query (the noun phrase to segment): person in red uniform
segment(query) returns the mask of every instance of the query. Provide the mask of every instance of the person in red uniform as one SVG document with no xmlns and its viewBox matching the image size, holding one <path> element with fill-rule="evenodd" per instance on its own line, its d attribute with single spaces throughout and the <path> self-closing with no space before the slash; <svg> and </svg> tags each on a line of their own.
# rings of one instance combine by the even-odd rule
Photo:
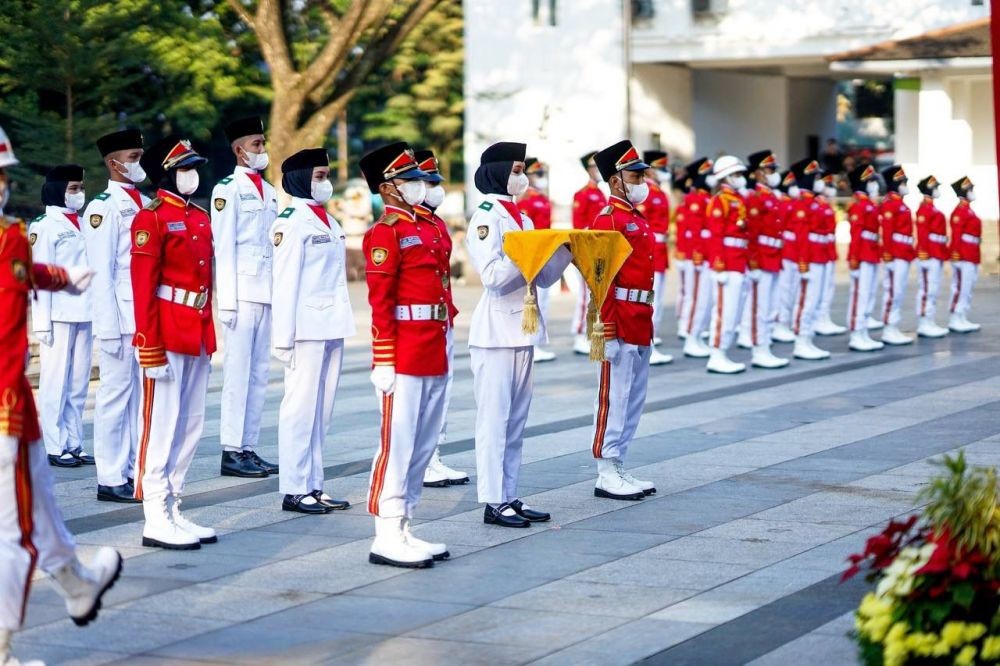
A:
<svg viewBox="0 0 1000 666">
<path fill-rule="evenodd" d="M 529 185 L 523 196 L 518 198 L 516 203 L 521 213 L 529 217 L 532 221 L 535 229 L 551 229 L 552 205 L 546 193 L 548 185 L 547 174 L 547 166 L 534 157 L 526 157 L 525 162 L 525 172 L 528 177 Z M 551 293 L 559 288 L 558 284 L 551 287 L 537 287 L 537 306 L 544 319 L 548 320 L 549 306 Z M 536 339 L 534 350 L 533 363 L 553 361 L 557 354 L 543 348 L 540 340 Z"/>
<path fill-rule="evenodd" d="M 883 320 L 884 328 L 881 340 L 884 344 L 905 345 L 913 342 L 913 338 L 902 333 L 899 328 L 902 307 L 907 285 L 910 265 L 916 256 L 914 245 L 914 224 L 912 214 L 902 199 L 908 194 L 908 178 L 901 165 L 894 165 L 882 171 L 888 193 L 879 207 L 883 261 L 885 265 L 883 284 Z"/>
<path fill-rule="evenodd" d="M 824 237 L 824 246 L 826 250 L 826 268 L 824 272 L 824 281 L 816 315 L 815 334 L 823 336 L 839 335 L 846 332 L 847 328 L 833 322 L 831 315 L 832 303 L 835 290 L 835 278 L 837 254 L 836 245 L 836 215 L 831 203 L 837 193 L 834 173 L 823 173 L 822 178 L 822 192 L 817 192 L 815 199 L 819 207 L 817 218 L 817 232 Z"/>
<path fill-rule="evenodd" d="M 709 203 L 707 215 L 711 236 L 707 244 L 707 261 L 712 270 L 714 298 L 709 331 L 711 351 L 706 367 L 708 372 L 727 374 L 743 372 L 747 365 L 729 360 L 727 352 L 734 341 L 746 295 L 745 279 L 749 264 L 749 244 L 747 224 L 747 209 L 740 192 L 746 189 L 746 168 L 736 156 L 723 155 L 714 162 L 713 175 L 719 188 Z"/>
<path fill-rule="evenodd" d="M 421 171 L 412 151 L 404 141 L 383 146 L 363 156 L 358 163 L 372 193 L 380 195 L 386 204 L 384 213 L 366 233 L 363 241 L 369 302 L 372 310 L 373 368 L 371 378 L 382 403 L 382 433 L 380 446 L 373 460 L 368 497 L 368 512 L 375 517 L 376 535 L 368 560 L 373 563 L 408 568 L 423 568 L 450 556 L 444 544 L 427 542 L 413 535 L 409 525 L 421 495 L 424 472 L 435 450 L 442 421 L 448 375 L 447 337 L 450 325 L 449 290 L 441 270 L 442 229 L 415 214 L 414 207 L 425 200 L 427 183 L 439 184 L 442 176 Z"/>
<path fill-rule="evenodd" d="M 939 338 L 948 334 L 948 329 L 937 325 L 935 321 L 936 308 L 944 262 L 949 259 L 947 222 L 943 213 L 935 206 L 935 201 L 940 195 L 940 183 L 933 175 L 929 175 L 918 183 L 918 189 L 924 197 L 917 211 L 916 226 L 916 245 L 918 274 L 916 300 L 916 310 L 918 318 L 917 336 L 932 338 Z"/>
<path fill-rule="evenodd" d="M 636 208 L 648 196 L 648 186 L 642 175 L 647 167 L 630 141 L 623 140 L 597 153 L 594 159 L 611 192 L 610 202 L 593 221 L 591 229 L 620 232 L 628 241 L 633 250 L 614 279 L 600 313 L 605 335 L 605 360 L 601 364 L 599 393 L 595 403 L 595 424 L 592 453 L 597 462 L 598 473 L 594 496 L 622 500 L 637 500 L 656 491 L 653 483 L 636 479 L 623 468 L 629 447 L 636 433 L 645 401 L 653 336 L 652 314 L 655 234 Z"/>
<path fill-rule="evenodd" d="M 975 198 L 974 185 L 968 177 L 963 177 L 953 183 L 952 188 L 960 200 L 950 216 L 951 236 L 950 250 L 953 269 L 950 305 L 949 329 L 955 332 L 966 333 L 980 330 L 980 325 L 969 321 L 968 317 L 973 291 L 978 275 L 981 257 L 980 248 L 982 237 L 982 222 L 971 206 Z"/>
<path fill-rule="evenodd" d="M 182 514 L 180 508 L 186 474 L 202 436 L 211 356 L 217 349 L 212 309 L 212 279 L 213 243 L 209 214 L 189 200 L 200 186 L 197 167 L 208 162 L 185 140 L 168 136 L 143 155 L 142 164 L 152 183 L 158 185 L 157 196 L 138 213 L 132 224 L 132 256 L 131 269 L 136 327 L 134 342 L 142 371 L 140 436 L 136 462 L 135 497 L 142 500 L 145 520 L 142 542 L 145 546 L 190 550 L 218 540 L 214 529 L 197 525 Z"/>
<path fill-rule="evenodd" d="M 817 347 L 813 342 L 817 313 L 830 266 L 828 245 L 831 241 L 823 227 L 822 208 L 815 196 L 826 188 L 816 160 L 806 159 L 791 166 L 801 191 L 801 199 L 794 208 L 790 226 L 795 236 L 798 273 L 795 279 L 797 286 L 792 315 L 792 328 L 796 336 L 793 354 L 796 358 L 806 360 L 820 360 L 829 358 L 830 353 Z"/>
<path fill-rule="evenodd" d="M 661 325 L 666 284 L 666 277 L 669 266 L 669 255 L 668 238 L 670 222 L 670 203 L 667 191 L 660 186 L 664 182 L 669 188 L 669 171 L 668 156 L 666 152 L 657 150 L 649 150 L 643 152 L 643 161 L 650 166 L 645 175 L 649 190 L 649 194 L 645 201 L 636 207 L 653 230 L 655 239 L 654 254 L 654 298 L 653 309 L 654 345 L 650 358 L 650 365 L 660 365 L 672 362 L 672 357 L 659 351 L 656 346 L 662 342 L 663 332 Z"/>
<path fill-rule="evenodd" d="M 454 335 L 454 324 L 458 311 L 454 303 L 450 273 L 453 244 L 445 221 L 435 211 L 444 203 L 445 191 L 441 181 L 434 183 L 428 182 L 426 195 L 423 202 L 414 206 L 414 212 L 420 220 L 434 225 L 439 231 L 439 247 L 436 255 L 439 259 L 442 285 L 446 287 L 446 301 L 449 312 L 449 325 L 447 335 L 448 363 L 448 377 L 444 401 L 442 424 L 438 437 L 438 442 L 424 475 L 423 486 L 428 487 L 441 487 L 467 484 L 470 480 L 466 473 L 452 468 L 445 464 L 440 457 L 440 447 L 447 439 L 447 419 L 453 381 Z M 429 174 L 440 176 L 440 169 L 434 153 L 430 150 L 416 150 L 415 155 L 419 169 Z"/>
<path fill-rule="evenodd" d="M 883 348 L 884 344 L 871 338 L 868 331 L 868 322 L 874 307 L 881 253 L 879 245 L 879 224 L 877 207 L 872 198 L 878 194 L 878 184 L 875 171 L 870 165 L 861 165 L 847 174 L 853 193 L 853 201 L 847 212 L 851 230 L 851 239 L 848 251 L 848 260 L 851 282 L 846 319 L 850 333 L 849 349 L 861 352 L 875 351 Z"/>
<path fill-rule="evenodd" d="M 701 333 L 706 330 L 713 296 L 710 284 L 710 266 L 705 262 L 707 243 L 711 236 L 706 215 L 710 198 L 708 179 L 712 172 L 713 162 L 704 156 L 686 166 L 686 182 L 690 182 L 690 188 L 678 210 L 678 235 L 686 238 L 687 255 L 691 265 L 684 267 L 684 298 L 678 323 L 678 334 L 685 339 L 683 355 L 694 358 L 708 358 L 711 349 L 701 340 Z"/>
<path fill-rule="evenodd" d="M 595 152 L 591 151 L 581 157 L 581 162 L 588 175 L 588 183 L 575 193 L 573 198 L 572 221 L 573 229 L 589 229 L 595 218 L 607 204 L 607 198 L 598 185 L 600 176 L 594 158 Z M 571 281 L 577 296 L 572 321 L 572 333 L 574 337 L 573 349 L 575 353 L 589 355 L 590 349 L 586 323 L 589 298 L 589 291 L 581 274 L 575 267 L 570 270 L 573 275 Z"/>
<path fill-rule="evenodd" d="M 797 294 L 799 282 L 798 248 L 796 232 L 796 213 L 803 205 L 801 194 L 794 171 L 790 169 L 781 173 L 781 179 L 777 190 L 782 229 L 782 265 L 778 278 L 777 296 L 773 305 L 772 342 L 789 343 L 795 342 L 796 337 L 791 327 L 793 306 Z"/>
<path fill-rule="evenodd" d="M 781 178 L 777 171 L 778 165 L 773 151 L 767 149 L 748 155 L 748 170 L 753 174 L 753 186 L 745 197 L 747 209 L 747 227 L 749 242 L 749 288 L 740 325 L 740 346 L 752 349 L 752 366 L 764 368 L 780 368 L 788 365 L 788 360 L 776 357 L 771 351 L 771 333 L 773 304 L 778 292 L 778 277 L 782 266 L 783 224 L 779 201 L 772 189 L 779 185 Z"/>
<path fill-rule="evenodd" d="M 86 625 L 96 617 L 103 596 L 119 576 L 123 562 L 119 554 L 111 548 L 99 548 L 93 566 L 87 567 L 78 559 L 75 543 L 56 504 L 53 481 L 44 447 L 40 442 L 41 433 L 31 387 L 25 374 L 28 351 L 28 302 L 33 290 L 61 291 L 78 294 L 88 287 L 94 273 L 87 267 L 64 268 L 32 262 L 29 242 L 22 222 L 2 216 L 10 182 L 5 168 L 18 163 L 0 127 L 0 307 L 5 315 L 0 318 L 0 493 L 0 664 L 20 664 L 11 653 L 12 634 L 21 628 L 36 566 L 50 574 L 57 592 L 64 598 L 69 615 L 78 626 Z"/>
</svg>

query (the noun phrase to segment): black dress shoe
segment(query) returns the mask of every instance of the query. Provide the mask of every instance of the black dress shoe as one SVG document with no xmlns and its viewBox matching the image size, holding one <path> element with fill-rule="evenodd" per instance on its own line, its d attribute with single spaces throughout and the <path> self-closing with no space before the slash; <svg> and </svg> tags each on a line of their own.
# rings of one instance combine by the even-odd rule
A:
<svg viewBox="0 0 1000 666">
<path fill-rule="evenodd" d="M 328 496 L 325 498 L 323 497 L 324 493 L 320 490 L 316 490 L 309 494 L 321 505 L 327 507 L 331 510 L 347 510 L 350 506 L 350 501 L 334 499 Z"/>
<path fill-rule="evenodd" d="M 517 515 L 531 522 L 543 522 L 551 520 L 551 515 L 546 512 L 537 511 L 529 508 L 525 508 L 520 499 L 509 502 L 509 506 L 514 510 Z"/>
<path fill-rule="evenodd" d="M 264 460 L 254 451 L 249 451 L 244 453 L 259 467 L 267 471 L 269 475 L 277 475 L 279 472 L 279 465 Z"/>
<path fill-rule="evenodd" d="M 65 452 L 60 455 L 48 455 L 48 460 L 51 466 L 69 468 L 81 466 L 83 463 L 71 454 L 69 452 Z"/>
<path fill-rule="evenodd" d="M 520 528 L 526 528 L 530 526 L 530 522 L 526 519 L 518 515 L 508 516 L 501 512 L 507 508 L 508 504 L 503 504 L 496 508 L 486 505 L 484 513 L 484 524 L 491 524 L 503 527 Z"/>
<path fill-rule="evenodd" d="M 94 457 L 84 452 L 82 448 L 76 451 L 69 451 L 68 453 L 81 463 L 83 465 L 95 465 L 96 462 Z"/>
<path fill-rule="evenodd" d="M 101 501 L 123 503 L 141 503 L 141 500 L 134 498 L 134 487 L 127 483 L 115 486 L 98 485 L 97 494 L 97 500 Z"/>
<path fill-rule="evenodd" d="M 221 459 L 220 472 L 222 476 L 228 476 L 246 478 L 264 478 L 268 476 L 268 472 L 263 468 L 259 466 L 251 459 L 247 453 L 241 451 L 237 452 L 223 451 Z"/>
<path fill-rule="evenodd" d="M 325 514 L 331 511 L 329 507 L 319 503 L 304 503 L 304 498 L 311 498 L 311 495 L 285 495 L 282 502 L 282 511 L 297 512 L 307 514 Z"/>
</svg>

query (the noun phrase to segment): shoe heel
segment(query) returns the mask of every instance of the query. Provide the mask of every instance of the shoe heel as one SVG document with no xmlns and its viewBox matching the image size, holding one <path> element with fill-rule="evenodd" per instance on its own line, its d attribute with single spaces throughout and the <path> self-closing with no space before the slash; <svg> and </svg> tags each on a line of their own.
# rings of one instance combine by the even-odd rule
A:
<svg viewBox="0 0 1000 666">
<path fill-rule="evenodd" d="M 646 496 L 643 492 L 627 495 L 614 495 L 602 489 L 594 487 L 594 497 L 618 500 L 641 500 Z"/>
<path fill-rule="evenodd" d="M 201 548 L 201 543 L 197 542 L 193 544 L 170 544 L 163 542 L 145 536 L 141 538 L 143 547 L 155 547 L 170 550 L 197 550 Z"/>
</svg>

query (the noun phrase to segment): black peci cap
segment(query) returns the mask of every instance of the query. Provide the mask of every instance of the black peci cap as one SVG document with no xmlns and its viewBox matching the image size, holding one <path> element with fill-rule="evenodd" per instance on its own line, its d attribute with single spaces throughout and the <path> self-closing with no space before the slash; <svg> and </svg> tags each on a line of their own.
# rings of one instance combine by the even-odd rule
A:
<svg viewBox="0 0 1000 666">
<path fill-rule="evenodd" d="M 101 136 L 96 142 L 97 147 L 103 158 L 111 153 L 124 150 L 142 149 L 144 147 L 142 134 L 140 130 L 136 129 L 126 129 Z"/>
<path fill-rule="evenodd" d="M 231 143 L 243 137 L 252 135 L 263 134 L 264 132 L 262 119 L 255 116 L 238 119 L 226 126 L 225 133 L 228 141 Z"/>
<path fill-rule="evenodd" d="M 301 150 L 284 160 L 281 166 L 281 171 L 283 174 L 288 172 L 329 166 L 329 158 L 325 149 L 321 148 L 310 148 Z"/>
<path fill-rule="evenodd" d="M 525 161 L 526 151 L 526 144 L 515 142 L 498 142 L 485 149 L 481 156 L 480 165 L 484 164 L 502 162 L 521 162 Z"/>
</svg>

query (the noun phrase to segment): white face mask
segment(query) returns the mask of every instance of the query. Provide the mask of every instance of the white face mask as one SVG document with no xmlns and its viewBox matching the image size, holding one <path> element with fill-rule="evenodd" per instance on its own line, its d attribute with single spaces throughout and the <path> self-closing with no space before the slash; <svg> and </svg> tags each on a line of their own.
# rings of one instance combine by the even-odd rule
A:
<svg viewBox="0 0 1000 666">
<path fill-rule="evenodd" d="M 649 188 L 647 182 L 643 182 L 638 184 L 625 183 L 627 198 L 631 203 L 638 205 L 645 201 L 649 193 Z"/>
<path fill-rule="evenodd" d="M 410 180 L 397 187 L 404 201 L 411 206 L 422 203 L 425 199 L 427 193 L 426 182 L 418 180 Z"/>
<path fill-rule="evenodd" d="M 830 186 L 825 188 L 824 196 L 828 198 L 833 198 L 836 196 L 837 192 L 836 188 Z"/>
<path fill-rule="evenodd" d="M 657 169 L 656 174 L 658 182 L 662 184 L 669 185 L 672 181 L 672 176 L 671 172 Z"/>
<path fill-rule="evenodd" d="M 443 203 L 445 196 L 445 189 L 439 184 L 426 188 L 426 194 L 423 202 L 428 206 L 436 209 Z"/>
<path fill-rule="evenodd" d="M 332 197 L 333 191 L 333 184 L 327 179 L 320 181 L 311 181 L 311 196 L 314 201 L 321 204 L 326 203 Z"/>
<path fill-rule="evenodd" d="M 970 189 L 967 193 L 965 198 L 970 202 L 972 202 L 976 199 L 974 190 Z"/>
<path fill-rule="evenodd" d="M 537 177 L 534 183 L 534 187 L 539 190 L 545 190 L 548 185 L 548 181 L 546 177 Z"/>
<path fill-rule="evenodd" d="M 179 170 L 176 175 L 176 182 L 179 194 L 187 196 L 193 194 L 198 188 L 200 180 L 198 172 L 194 169 L 188 169 L 186 170 Z"/>
<path fill-rule="evenodd" d="M 813 183 L 812 191 L 816 194 L 823 194 L 826 186 L 822 179 L 816 179 Z"/>
<path fill-rule="evenodd" d="M 905 184 L 901 184 L 898 188 L 898 194 L 901 196 L 907 196 L 909 193 L 909 189 L 907 185 Z"/>
<path fill-rule="evenodd" d="M 931 194 L 931 198 L 934 199 L 938 199 L 940 196 L 940 187 L 936 187 L 932 190 Z"/>
<path fill-rule="evenodd" d="M 126 162 L 124 163 L 115 161 L 125 169 L 125 177 L 134 184 L 139 183 L 146 179 L 146 173 L 138 161 L 134 162 Z"/>
<path fill-rule="evenodd" d="M 735 190 L 742 191 L 746 190 L 747 182 L 746 178 L 740 174 L 736 176 L 732 176 L 727 179 L 729 183 Z"/>
<path fill-rule="evenodd" d="M 780 174 L 776 172 L 766 173 L 766 182 L 768 186 L 772 188 L 776 188 L 780 184 L 781 180 Z"/>
<path fill-rule="evenodd" d="M 512 172 L 509 177 L 507 187 L 507 193 L 512 196 L 517 197 L 522 195 L 526 190 L 529 184 L 527 176 L 523 173 L 517 174 Z"/>
<path fill-rule="evenodd" d="M 84 207 L 85 201 L 85 194 L 84 190 L 79 192 L 71 193 L 67 192 L 65 195 L 65 207 L 73 211 L 77 211 Z"/>
<path fill-rule="evenodd" d="M 269 164 L 269 157 L 267 152 L 254 153 L 244 150 L 245 157 L 249 168 L 258 171 L 266 169 Z"/>
<path fill-rule="evenodd" d="M 873 180 L 869 180 L 866 184 L 866 193 L 871 197 L 876 197 L 879 193 L 879 185 L 877 181 Z"/>
<path fill-rule="evenodd" d="M 792 185 L 788 187 L 787 191 L 787 195 L 793 199 L 799 199 L 801 195 L 801 189 L 796 185 Z"/>
</svg>

